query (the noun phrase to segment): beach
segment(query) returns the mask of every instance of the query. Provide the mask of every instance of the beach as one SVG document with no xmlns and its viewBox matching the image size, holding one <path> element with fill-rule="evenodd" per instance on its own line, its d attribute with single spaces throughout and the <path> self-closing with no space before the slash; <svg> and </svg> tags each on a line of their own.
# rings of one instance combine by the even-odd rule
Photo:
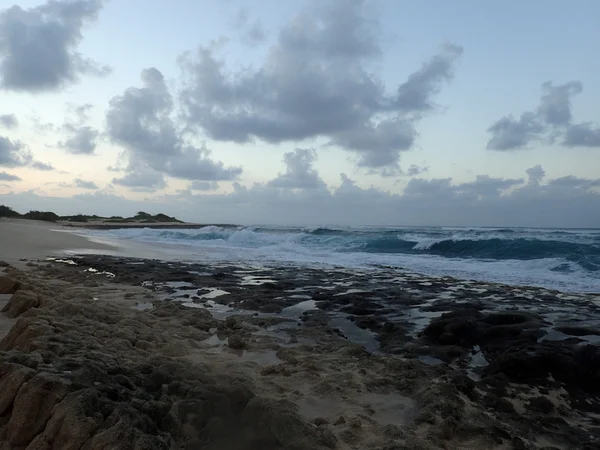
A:
<svg viewBox="0 0 600 450">
<path fill-rule="evenodd" d="M 423 275 L 392 267 L 380 267 L 376 270 L 328 266 L 262 265 L 238 262 L 182 261 L 146 257 L 152 250 L 129 251 L 116 242 L 91 241 L 58 225 L 22 220 L 0 220 L 1 297 L 0 346 L 0 449 L 389 449 L 591 449 L 600 447 L 600 296 L 596 293 L 570 293 L 546 288 Z"/>
</svg>

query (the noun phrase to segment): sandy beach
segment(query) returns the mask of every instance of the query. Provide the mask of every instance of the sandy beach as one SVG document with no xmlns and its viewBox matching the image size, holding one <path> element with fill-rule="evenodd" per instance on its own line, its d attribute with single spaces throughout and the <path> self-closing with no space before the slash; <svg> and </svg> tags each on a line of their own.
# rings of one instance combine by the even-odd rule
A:
<svg viewBox="0 0 600 450">
<path fill-rule="evenodd" d="M 58 224 L 38 221 L 19 219 L 0 219 L 0 259 L 12 264 L 17 262 L 21 259 L 35 259 L 58 255 L 65 250 L 110 250 L 115 248 L 108 245 L 95 242 L 71 232 L 73 230 Z"/>
<path fill-rule="evenodd" d="M 377 273 L 339 270 L 254 267 L 176 262 L 90 254 L 70 258 L 68 262 L 46 259 L 66 250 L 115 250 L 75 234 L 55 231 L 57 225 L 20 221 L 0 221 L 1 294 L 0 347 L 0 449 L 457 449 L 599 449 L 600 396 L 600 304 L 598 295 L 568 295 L 543 289 L 428 277 L 381 269 Z"/>
</svg>

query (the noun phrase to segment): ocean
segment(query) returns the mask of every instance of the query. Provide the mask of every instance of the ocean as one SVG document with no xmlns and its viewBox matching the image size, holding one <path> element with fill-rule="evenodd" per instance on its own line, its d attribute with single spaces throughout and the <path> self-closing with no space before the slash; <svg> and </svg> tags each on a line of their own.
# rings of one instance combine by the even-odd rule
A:
<svg viewBox="0 0 600 450">
<path fill-rule="evenodd" d="M 271 226 L 233 227 L 208 226 L 200 229 L 122 229 L 102 231 L 88 231 L 92 236 L 135 241 L 185 250 L 183 259 L 201 261 L 220 261 L 266 265 L 288 264 L 303 265 L 326 265 L 340 267 L 368 269 L 385 266 L 428 275 L 497 282 L 515 285 L 539 286 L 566 292 L 600 292 L 600 229 L 470 228 L 436 227 L 312 227 L 275 227 Z"/>
</svg>

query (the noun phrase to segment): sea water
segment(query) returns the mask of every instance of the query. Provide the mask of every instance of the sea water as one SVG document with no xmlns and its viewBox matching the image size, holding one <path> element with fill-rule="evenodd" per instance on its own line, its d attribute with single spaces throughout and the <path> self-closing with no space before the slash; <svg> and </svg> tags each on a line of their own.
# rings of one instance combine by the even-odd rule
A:
<svg viewBox="0 0 600 450">
<path fill-rule="evenodd" d="M 313 228 L 256 226 L 252 227 L 224 227 L 209 226 L 199 229 L 122 229 L 88 232 L 95 237 L 134 241 L 163 246 L 185 247 L 185 259 L 204 261 L 271 264 L 327 265 L 355 268 L 386 266 L 424 274 L 523 285 L 540 286 L 570 292 L 600 292 L 600 229 L 469 228 L 423 227 L 374 228 L 326 227 Z"/>
</svg>

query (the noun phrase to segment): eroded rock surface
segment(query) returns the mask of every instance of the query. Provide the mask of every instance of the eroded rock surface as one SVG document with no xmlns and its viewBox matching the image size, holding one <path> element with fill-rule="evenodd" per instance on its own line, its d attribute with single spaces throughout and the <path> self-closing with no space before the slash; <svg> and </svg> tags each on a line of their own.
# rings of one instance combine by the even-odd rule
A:
<svg viewBox="0 0 600 450">
<path fill-rule="evenodd" d="M 324 439 L 322 431 L 304 422 L 292 408 L 257 398 L 245 385 L 223 373 L 216 373 L 208 367 L 165 356 L 176 352 L 168 335 L 172 330 L 169 323 L 179 316 L 178 334 L 188 340 L 202 340 L 216 323 L 209 313 L 199 310 L 182 312 L 183 306 L 166 303 L 148 314 L 133 314 L 123 308 L 86 301 L 64 301 L 59 293 L 50 298 L 49 292 L 39 293 L 17 290 L 6 309 L 6 313 L 20 318 L 0 344 L 0 448 L 38 450 L 55 449 L 112 450 L 184 448 L 188 449 L 329 448 L 334 441 Z"/>
</svg>

